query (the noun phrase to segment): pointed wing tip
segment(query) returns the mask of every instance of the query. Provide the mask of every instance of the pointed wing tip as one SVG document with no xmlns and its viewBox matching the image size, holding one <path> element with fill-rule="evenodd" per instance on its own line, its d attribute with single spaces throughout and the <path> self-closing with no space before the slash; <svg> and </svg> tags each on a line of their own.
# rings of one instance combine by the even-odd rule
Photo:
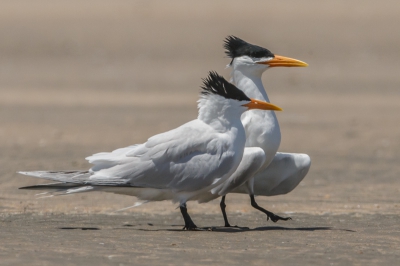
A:
<svg viewBox="0 0 400 266">
<path fill-rule="evenodd" d="M 43 173 L 40 171 L 20 171 L 16 172 L 16 173 L 24 175 L 34 176 L 38 176 L 39 173 Z"/>
<path fill-rule="evenodd" d="M 26 171 L 18 171 L 17 173 L 22 175 L 36 177 L 41 177 L 43 172 L 37 171 L 30 171 L 32 172 Z"/>
<path fill-rule="evenodd" d="M 20 189 L 35 190 L 45 188 L 46 188 L 46 185 L 31 185 L 33 186 L 27 186 L 17 188 Z"/>
<path fill-rule="evenodd" d="M 26 186 L 22 187 L 17 188 L 19 189 L 31 189 L 35 187 L 36 186 Z"/>
</svg>

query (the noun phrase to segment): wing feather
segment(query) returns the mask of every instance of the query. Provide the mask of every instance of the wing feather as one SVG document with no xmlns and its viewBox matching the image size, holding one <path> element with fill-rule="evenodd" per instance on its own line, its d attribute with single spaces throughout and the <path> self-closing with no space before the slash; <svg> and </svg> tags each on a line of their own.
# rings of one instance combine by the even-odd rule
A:
<svg viewBox="0 0 400 266">
<path fill-rule="evenodd" d="M 152 188 L 167 188 L 177 191 L 191 191 L 211 185 L 218 179 L 227 174 L 234 162 L 235 155 L 234 151 L 230 150 L 231 144 L 228 139 L 223 138 L 208 125 L 199 120 L 194 120 L 173 130 L 153 136 L 146 143 L 116 150 L 110 153 L 104 153 L 96 154 L 87 158 L 94 166 L 88 184 L 99 185 L 127 185 Z"/>
</svg>

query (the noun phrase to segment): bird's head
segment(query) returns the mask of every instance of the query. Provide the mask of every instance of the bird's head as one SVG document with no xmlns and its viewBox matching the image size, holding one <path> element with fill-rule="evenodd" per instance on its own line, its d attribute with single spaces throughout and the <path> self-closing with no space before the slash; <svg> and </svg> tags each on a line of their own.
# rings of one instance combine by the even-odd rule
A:
<svg viewBox="0 0 400 266">
<path fill-rule="evenodd" d="M 237 37 L 233 36 L 228 36 L 224 41 L 225 52 L 232 60 L 229 65 L 237 69 L 241 68 L 250 71 L 259 72 L 263 72 L 267 69 L 273 67 L 304 67 L 308 66 L 308 64 L 299 60 L 294 59 L 287 57 L 276 55 L 271 52 L 267 49 L 256 45 L 251 44 Z"/>
<path fill-rule="evenodd" d="M 233 84 L 229 82 L 224 78 L 215 72 L 210 70 L 208 77 L 203 80 L 203 84 L 201 92 L 202 96 L 199 102 L 201 106 L 202 100 L 207 101 L 211 101 L 213 104 L 206 104 L 212 109 L 211 105 L 216 106 L 220 105 L 224 105 L 232 107 L 236 109 L 241 109 L 238 111 L 242 112 L 253 109 L 268 110 L 278 111 L 282 111 L 281 108 L 273 104 L 267 102 L 249 98 L 243 91 L 239 89 Z M 222 111 L 226 111 L 228 108 L 224 107 Z"/>
</svg>

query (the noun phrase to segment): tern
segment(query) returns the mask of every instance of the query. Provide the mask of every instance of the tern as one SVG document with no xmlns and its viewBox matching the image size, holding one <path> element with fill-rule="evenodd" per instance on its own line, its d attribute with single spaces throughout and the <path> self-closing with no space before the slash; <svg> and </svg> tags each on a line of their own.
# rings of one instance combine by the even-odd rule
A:
<svg viewBox="0 0 400 266">
<path fill-rule="evenodd" d="M 94 166 L 86 171 L 46 171 L 18 172 L 21 174 L 56 181 L 57 183 L 26 187 L 22 189 L 52 189 L 61 194 L 67 194 L 97 190 L 110 191 L 127 188 L 140 199 L 149 201 L 164 200 L 171 200 L 179 203 L 181 213 L 185 223 L 184 229 L 193 230 L 197 228 L 187 212 L 186 202 L 191 200 L 206 201 L 210 190 L 222 184 L 234 173 L 242 159 L 244 153 L 251 157 L 257 169 L 264 163 L 266 157 L 263 150 L 257 147 L 245 149 L 246 136 L 240 117 L 246 111 L 255 109 L 281 111 L 280 107 L 266 102 L 250 98 L 242 91 L 215 72 L 210 72 L 207 78 L 203 80 L 201 96 L 198 102 L 198 118 L 175 129 L 150 137 L 145 143 L 131 146 L 104 153 L 98 153 L 86 158 Z"/>
<path fill-rule="evenodd" d="M 284 194 L 288 193 L 298 185 L 308 172 L 311 163 L 311 159 L 307 154 L 289 153 L 277 153 L 281 139 L 281 134 L 279 124 L 276 116 L 274 112 L 261 112 L 257 110 L 253 110 L 243 113 L 241 119 L 246 132 L 246 147 L 261 147 L 265 153 L 266 159 L 260 169 L 255 169 L 248 160 L 244 157 L 236 172 L 234 173 L 235 179 L 247 181 L 239 186 L 225 183 L 225 187 L 218 192 L 222 197 L 220 204 L 226 227 L 230 227 L 225 210 L 226 206 L 225 202 L 226 194 L 230 192 L 243 193 L 249 193 L 252 207 L 263 212 L 274 222 L 281 220 L 289 220 L 290 218 L 284 218 L 274 214 L 258 206 L 255 200 L 255 195 L 261 195 L 270 196 Z M 308 64 L 299 60 L 274 54 L 267 49 L 247 42 L 235 36 L 228 36 L 224 41 L 225 54 L 232 59 L 228 66 L 232 68 L 231 77 L 231 82 L 244 92 L 247 95 L 252 98 L 268 102 L 269 100 L 261 79 L 263 73 L 268 69 L 275 67 L 306 67 Z"/>
</svg>

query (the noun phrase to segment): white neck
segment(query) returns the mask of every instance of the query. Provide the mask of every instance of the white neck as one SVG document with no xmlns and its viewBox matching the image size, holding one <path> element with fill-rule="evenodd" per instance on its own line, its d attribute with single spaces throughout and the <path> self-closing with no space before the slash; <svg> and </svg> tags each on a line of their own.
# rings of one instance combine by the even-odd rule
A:
<svg viewBox="0 0 400 266">
<path fill-rule="evenodd" d="M 231 75 L 232 79 L 232 83 L 234 84 L 245 93 L 248 97 L 269 102 L 268 96 L 263 86 L 261 78 L 262 74 L 265 70 L 253 71 L 250 73 L 244 69 L 239 69 L 233 68 Z"/>
<path fill-rule="evenodd" d="M 223 131 L 228 130 L 232 127 L 243 127 L 240 121 L 241 114 L 248 108 L 241 106 L 242 102 L 229 100 L 217 95 L 208 95 L 204 97 L 201 97 L 198 103 L 199 112 L 198 113 L 198 119 L 210 125 L 214 128 L 219 131 Z"/>
<path fill-rule="evenodd" d="M 272 160 L 279 147 L 281 139 L 281 135 L 278 121 L 274 112 L 270 111 L 250 110 L 242 115 L 241 120 L 245 128 L 246 134 L 246 147 L 259 147 L 263 149 L 266 154 L 267 159 L 264 165 L 265 168 Z M 261 67 L 241 65 L 233 65 L 233 69 L 231 75 L 232 79 L 231 81 L 249 97 L 269 102 L 269 99 L 262 83 L 261 76 L 266 69 Z"/>
</svg>

